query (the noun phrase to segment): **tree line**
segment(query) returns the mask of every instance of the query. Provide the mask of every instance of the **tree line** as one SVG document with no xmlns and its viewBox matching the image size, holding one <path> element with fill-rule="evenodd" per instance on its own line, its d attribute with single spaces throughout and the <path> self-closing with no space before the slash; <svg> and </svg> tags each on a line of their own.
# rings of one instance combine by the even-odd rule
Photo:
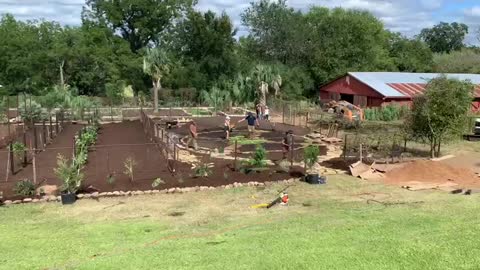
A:
<svg viewBox="0 0 480 270">
<path fill-rule="evenodd" d="M 422 30 L 417 37 L 411 38 L 387 30 L 381 21 L 369 12 L 339 8 L 331 9 L 313 6 L 304 12 L 289 7 L 284 0 L 274 1 L 262 0 L 251 3 L 241 14 L 242 23 L 248 30 L 248 34 L 237 39 L 237 32 L 230 17 L 226 13 L 202 12 L 195 9 L 196 0 L 109 1 L 105 0 L 86 0 L 79 26 L 63 26 L 56 22 L 41 20 L 23 22 L 8 14 L 2 15 L 0 23 L 0 93 L 12 95 L 24 92 L 36 95 L 45 95 L 56 87 L 67 85 L 79 95 L 100 96 L 115 96 L 115 90 L 122 92 L 120 85 L 129 85 L 135 93 L 149 93 L 151 88 L 158 89 L 162 100 L 188 97 L 196 101 L 227 105 L 265 99 L 265 95 L 274 94 L 285 99 L 303 99 L 315 96 L 318 87 L 350 71 L 456 72 L 477 73 L 480 51 L 463 43 L 469 27 L 459 23 L 441 23 L 431 28 Z"/>
</svg>

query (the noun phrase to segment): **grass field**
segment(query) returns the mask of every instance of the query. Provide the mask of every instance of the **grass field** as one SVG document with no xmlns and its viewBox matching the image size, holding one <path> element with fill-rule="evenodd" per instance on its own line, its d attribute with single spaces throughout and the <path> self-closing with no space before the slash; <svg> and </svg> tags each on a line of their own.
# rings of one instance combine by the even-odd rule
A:
<svg viewBox="0 0 480 270">
<path fill-rule="evenodd" d="M 62 206 L 58 204 L 22 205 L 0 208 L 0 269 L 423 269 L 478 269 L 480 262 L 480 199 L 479 195 L 465 196 L 432 191 L 424 192 L 412 192 L 393 187 L 370 183 L 344 176 L 329 177 L 327 185 L 314 186 L 298 183 L 289 188 L 290 205 L 286 207 L 277 206 L 271 209 L 250 209 L 250 205 L 269 201 L 285 185 L 275 184 L 264 189 L 245 187 L 241 189 L 183 194 L 104 199 L 99 201 L 83 200 L 72 206 Z"/>
</svg>

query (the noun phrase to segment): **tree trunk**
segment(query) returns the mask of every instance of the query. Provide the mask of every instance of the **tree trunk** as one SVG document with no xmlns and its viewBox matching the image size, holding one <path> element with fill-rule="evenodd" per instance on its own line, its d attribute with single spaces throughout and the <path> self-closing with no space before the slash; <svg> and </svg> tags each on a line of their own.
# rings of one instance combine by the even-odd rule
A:
<svg viewBox="0 0 480 270">
<path fill-rule="evenodd" d="M 440 157 L 441 141 L 441 140 L 439 137 L 437 144 L 437 149 L 436 153 L 437 151 L 436 156 L 439 157 Z"/>
<path fill-rule="evenodd" d="M 64 65 L 64 61 L 62 61 L 62 62 L 59 67 L 60 67 L 60 83 L 61 89 L 64 91 L 65 90 L 64 79 L 63 69 Z"/>
<path fill-rule="evenodd" d="M 160 79 L 157 79 L 157 80 L 153 82 L 154 98 L 154 112 L 157 113 L 158 111 L 158 92 L 160 87 L 161 87 L 160 83 Z"/>
<path fill-rule="evenodd" d="M 435 143 L 434 140 L 436 140 L 432 137 L 430 140 L 430 154 L 431 158 L 434 158 L 434 153 L 435 155 L 434 151 L 435 147 Z"/>
</svg>

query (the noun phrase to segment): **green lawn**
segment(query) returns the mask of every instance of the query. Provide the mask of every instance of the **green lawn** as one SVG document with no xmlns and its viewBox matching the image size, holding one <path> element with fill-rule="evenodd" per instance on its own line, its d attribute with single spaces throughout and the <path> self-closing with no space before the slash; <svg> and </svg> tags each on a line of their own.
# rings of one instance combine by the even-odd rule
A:
<svg viewBox="0 0 480 270">
<path fill-rule="evenodd" d="M 366 182 L 345 176 L 330 177 L 326 186 L 311 186 L 299 183 L 289 189 L 291 204 L 287 207 L 278 206 L 269 210 L 248 208 L 253 204 L 264 202 L 272 198 L 283 185 L 277 184 L 264 189 L 252 188 L 170 195 L 157 195 L 138 197 L 80 201 L 74 206 L 64 207 L 59 204 L 23 205 L 0 208 L 0 255 L 0 269 L 423 269 L 478 269 L 480 262 L 480 196 L 449 195 L 441 192 L 413 192 Z M 369 200 L 370 198 L 380 202 L 403 203 L 386 206 Z"/>
</svg>

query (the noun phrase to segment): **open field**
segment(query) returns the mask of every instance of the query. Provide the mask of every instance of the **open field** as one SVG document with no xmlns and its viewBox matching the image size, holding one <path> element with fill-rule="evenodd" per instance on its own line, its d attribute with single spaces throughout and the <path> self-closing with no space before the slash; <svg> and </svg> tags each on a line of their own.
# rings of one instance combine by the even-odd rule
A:
<svg viewBox="0 0 480 270">
<path fill-rule="evenodd" d="M 250 188 L 182 194 L 142 196 L 137 197 L 80 201 L 71 207 L 57 204 L 21 205 L 0 208 L 2 219 L 0 226 L 1 250 L 0 269 L 253 269 L 474 269 L 480 264 L 478 235 L 480 206 L 478 195 L 466 196 L 434 192 L 412 192 L 384 185 L 365 182 L 346 176 L 336 176 L 328 179 L 328 185 L 314 186 L 298 183 L 288 189 L 291 201 L 288 207 L 277 206 L 269 210 L 248 208 L 253 204 L 271 200 L 283 185 L 277 184 L 261 189 Z"/>
</svg>

